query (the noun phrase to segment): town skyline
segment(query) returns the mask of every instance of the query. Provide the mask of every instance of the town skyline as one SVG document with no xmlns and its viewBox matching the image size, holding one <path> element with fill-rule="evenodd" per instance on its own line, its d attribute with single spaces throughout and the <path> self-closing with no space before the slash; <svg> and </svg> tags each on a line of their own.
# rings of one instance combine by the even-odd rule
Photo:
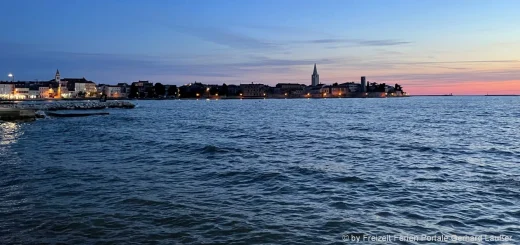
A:
<svg viewBox="0 0 520 245">
<path fill-rule="evenodd" d="M 411 94 L 520 94 L 520 60 L 514 55 L 520 53 L 520 32 L 515 26 L 520 20 L 513 10 L 520 8 L 520 3 L 506 0 L 498 1 L 394 1 L 382 3 L 377 1 L 352 2 L 348 1 L 268 1 L 252 2 L 208 0 L 201 4 L 178 1 L 159 4 L 155 2 L 127 1 L 123 3 L 98 1 L 70 3 L 58 0 L 31 2 L 22 0 L 7 2 L 5 8 L 11 10 L 1 16 L 0 57 L 1 80 L 9 80 L 7 73 L 15 74 L 15 80 L 31 81 L 52 78 L 52 72 L 58 67 L 65 77 L 85 77 L 97 83 L 113 84 L 143 80 L 179 85 L 197 81 L 207 84 L 235 84 L 255 82 L 273 86 L 278 83 L 308 83 L 313 64 L 317 63 L 320 70 L 320 81 L 327 84 L 357 81 L 360 76 L 365 76 L 371 81 L 403 84 Z M 81 16 L 74 15 L 79 11 Z"/>
</svg>

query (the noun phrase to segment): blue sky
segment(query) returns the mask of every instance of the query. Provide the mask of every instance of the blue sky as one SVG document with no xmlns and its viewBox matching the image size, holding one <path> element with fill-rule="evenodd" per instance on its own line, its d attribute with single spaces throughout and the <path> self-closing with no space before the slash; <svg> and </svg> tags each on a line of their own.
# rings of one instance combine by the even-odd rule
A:
<svg viewBox="0 0 520 245">
<path fill-rule="evenodd" d="M 21 80 L 50 79 L 57 67 L 65 77 L 85 77 L 99 83 L 132 82 L 140 79 L 169 84 L 183 84 L 195 81 L 207 83 L 239 83 L 259 82 L 270 84 L 281 82 L 310 83 L 313 64 L 317 62 L 322 82 L 356 81 L 363 75 L 374 81 L 399 81 L 409 87 L 426 89 L 433 81 L 439 86 L 470 83 L 518 81 L 520 64 L 520 14 L 520 1 L 442 0 L 363 1 L 335 0 L 314 1 L 304 0 L 200 0 L 195 1 L 177 0 L 170 1 L 152 0 L 45 0 L 3 1 L 0 19 L 0 73 L 14 73 Z"/>
</svg>

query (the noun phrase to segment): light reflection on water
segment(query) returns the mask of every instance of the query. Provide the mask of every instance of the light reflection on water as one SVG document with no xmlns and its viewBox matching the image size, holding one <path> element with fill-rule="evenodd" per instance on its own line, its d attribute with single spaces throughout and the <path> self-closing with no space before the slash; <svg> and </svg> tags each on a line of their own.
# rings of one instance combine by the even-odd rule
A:
<svg viewBox="0 0 520 245">
<path fill-rule="evenodd" d="M 0 137 L 1 135 L 0 141 L 0 145 L 7 145 L 16 143 L 16 142 L 21 135 L 23 135 L 23 131 L 20 130 L 22 126 L 22 124 L 21 123 L 11 122 L 0 122 Z"/>
</svg>

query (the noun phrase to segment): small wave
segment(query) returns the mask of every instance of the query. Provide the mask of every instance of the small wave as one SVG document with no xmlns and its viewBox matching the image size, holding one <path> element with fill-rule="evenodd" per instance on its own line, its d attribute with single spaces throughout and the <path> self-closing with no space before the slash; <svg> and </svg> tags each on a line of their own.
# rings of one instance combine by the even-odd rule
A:
<svg viewBox="0 0 520 245">
<path fill-rule="evenodd" d="M 344 202 L 340 202 L 342 201 L 338 202 L 334 202 L 329 204 L 332 208 L 333 207 L 337 209 L 346 210 L 348 209 L 348 204 Z"/>
<path fill-rule="evenodd" d="M 520 218 L 520 210 L 515 210 L 517 211 L 512 211 L 504 212 L 507 214 L 511 216 L 516 218 Z"/>
<path fill-rule="evenodd" d="M 507 156 L 511 156 L 516 155 L 513 152 L 501 150 L 493 147 L 494 148 L 491 148 L 487 150 L 482 151 L 483 153 L 487 153 L 500 155 Z"/>
<path fill-rule="evenodd" d="M 427 152 L 435 152 L 435 149 L 431 147 L 423 146 L 401 146 L 403 147 L 399 147 L 398 150 L 405 151 L 410 151 Z"/>
<path fill-rule="evenodd" d="M 237 152 L 242 152 L 242 150 L 237 148 L 228 148 L 218 147 L 214 145 L 206 145 L 206 146 L 202 148 L 202 152 L 205 153 L 220 153 Z"/>
<path fill-rule="evenodd" d="M 436 183 L 448 182 L 448 180 L 439 178 L 415 178 L 414 181 L 425 182 L 438 182 Z"/>
<path fill-rule="evenodd" d="M 208 153 L 214 153 L 219 151 L 221 150 L 217 147 L 213 145 L 209 145 L 205 146 L 202 150 L 203 152 Z"/>
<path fill-rule="evenodd" d="M 437 225 L 451 227 L 464 227 L 467 225 L 462 222 L 455 220 L 443 220 L 439 222 L 438 221 Z"/>
<path fill-rule="evenodd" d="M 334 181 L 346 183 L 347 182 L 365 182 L 365 180 L 356 176 L 343 176 L 345 177 L 340 177 L 332 179 L 334 180 Z"/>
<path fill-rule="evenodd" d="M 381 212 L 377 212 L 375 215 L 382 217 L 389 217 L 394 215 L 394 214 L 390 212 L 383 211 Z"/>
<path fill-rule="evenodd" d="M 473 224 L 480 226 L 502 226 L 507 224 L 507 222 L 500 220 L 496 219 L 482 218 L 483 219 L 478 219 L 471 222 Z"/>
<path fill-rule="evenodd" d="M 119 202 L 122 204 L 130 204 L 146 206 L 165 206 L 170 204 L 169 202 L 161 201 L 150 200 L 141 198 L 129 198 Z"/>
<path fill-rule="evenodd" d="M 404 215 L 408 218 L 415 220 L 428 220 L 432 218 L 427 217 L 417 214 L 408 212 L 404 212 L 403 215 Z"/>
<path fill-rule="evenodd" d="M 227 171 L 225 172 L 219 173 L 218 176 L 221 177 L 225 177 L 223 178 L 229 177 L 233 177 L 239 175 L 245 175 L 249 174 L 247 172 L 235 171 Z"/>
<path fill-rule="evenodd" d="M 426 170 L 437 171 L 442 170 L 442 168 L 437 166 L 423 167 L 409 167 L 405 166 L 403 167 L 398 167 L 399 169 L 414 170 Z"/>
</svg>

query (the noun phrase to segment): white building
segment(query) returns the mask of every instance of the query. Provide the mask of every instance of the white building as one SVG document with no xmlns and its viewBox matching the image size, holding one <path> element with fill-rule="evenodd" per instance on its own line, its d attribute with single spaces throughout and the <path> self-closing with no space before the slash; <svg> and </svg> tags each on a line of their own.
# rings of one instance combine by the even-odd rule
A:
<svg viewBox="0 0 520 245">
<path fill-rule="evenodd" d="M 118 98 L 122 97 L 121 87 L 117 86 L 113 86 L 107 85 L 106 87 L 105 85 L 103 91 L 105 95 L 110 98 Z"/>
<path fill-rule="evenodd" d="M 2 83 L 0 83 L 0 98 L 7 99 L 10 97 L 8 96 L 12 96 L 14 89 L 14 84 Z"/>
<path fill-rule="evenodd" d="M 39 87 L 39 94 L 40 98 L 50 98 L 49 91 L 50 93 L 49 89 L 50 91 L 49 87 Z"/>
<path fill-rule="evenodd" d="M 74 84 L 74 89 L 76 97 L 77 96 L 79 92 L 84 92 L 87 97 L 88 97 L 93 94 L 96 95 L 97 91 L 95 83 L 90 82 L 84 83 L 80 83 L 78 82 Z"/>
<path fill-rule="evenodd" d="M 40 98 L 40 91 L 38 90 L 29 90 L 29 98 L 31 99 L 35 99 Z"/>
<path fill-rule="evenodd" d="M 15 88 L 14 93 L 14 98 L 17 99 L 25 99 L 29 98 L 29 88 Z"/>
</svg>

